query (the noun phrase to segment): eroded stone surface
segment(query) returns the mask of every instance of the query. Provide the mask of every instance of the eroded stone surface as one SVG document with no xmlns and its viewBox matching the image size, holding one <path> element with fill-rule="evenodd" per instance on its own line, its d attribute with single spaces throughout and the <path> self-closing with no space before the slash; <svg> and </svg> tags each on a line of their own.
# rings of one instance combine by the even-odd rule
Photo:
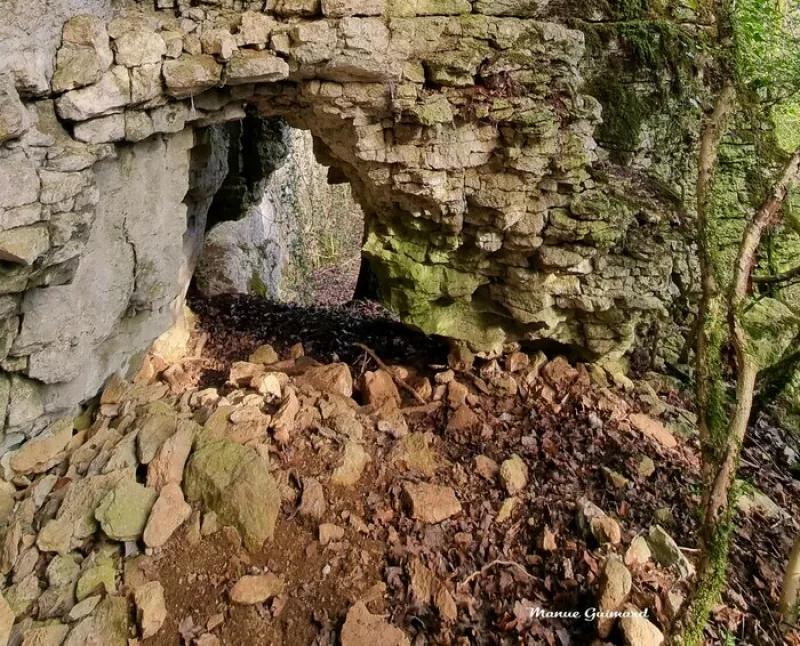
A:
<svg viewBox="0 0 800 646">
<path fill-rule="evenodd" d="M 137 16 L 112 19 L 107 5 L 80 16 L 71 2 L 46 17 L 47 31 L 33 62 L 11 37 L 6 46 L 14 88 L 6 80 L 0 93 L 0 141 L 21 143 L 0 156 L 0 257 L 17 265 L 0 277 L 0 293 L 22 296 L 21 321 L 4 317 L 1 340 L 26 375 L 46 384 L 47 414 L 65 412 L 96 393 L 103 381 L 180 317 L 179 303 L 196 261 L 198 233 L 185 223 L 196 222 L 201 233 L 209 200 L 221 183 L 224 152 L 214 141 L 211 163 L 189 183 L 189 154 L 196 129 L 243 118 L 245 105 L 265 117 L 283 116 L 295 127 L 312 130 L 322 156 L 349 179 L 366 216 L 367 233 L 364 251 L 382 285 L 386 301 L 408 324 L 488 350 L 507 339 L 552 339 L 600 355 L 618 355 L 630 346 L 638 317 L 660 311 L 671 297 L 679 245 L 669 227 L 673 206 L 658 195 L 639 196 L 612 173 L 590 174 L 599 157 L 596 133 L 602 113 L 584 76 L 604 61 L 587 61 L 585 34 L 564 26 L 580 10 L 526 0 L 469 3 L 465 0 L 325 0 L 279 0 L 249 12 L 158 2 L 161 11 L 137 3 Z M 14 429 L 31 434 L 35 420 L 28 420 Z"/>
</svg>

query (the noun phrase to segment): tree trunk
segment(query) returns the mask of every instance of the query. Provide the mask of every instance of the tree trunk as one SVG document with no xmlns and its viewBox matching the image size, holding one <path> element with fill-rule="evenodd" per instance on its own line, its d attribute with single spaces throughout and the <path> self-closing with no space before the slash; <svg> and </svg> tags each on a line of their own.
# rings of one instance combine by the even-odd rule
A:
<svg viewBox="0 0 800 646">
<path fill-rule="evenodd" d="M 789 559 L 784 578 L 779 606 L 784 624 L 793 625 L 797 623 L 800 603 L 800 535 L 795 540 Z"/>
<path fill-rule="evenodd" d="M 732 485 L 738 469 L 741 450 L 747 429 L 755 392 L 755 384 L 759 367 L 755 358 L 750 352 L 742 318 L 758 247 L 765 231 L 780 222 L 780 213 L 789 191 L 796 184 L 800 170 L 800 149 L 798 147 L 774 187 L 772 195 L 761 207 L 747 225 L 742 236 L 734 267 L 734 273 L 727 300 L 727 330 L 735 351 L 736 363 L 736 400 L 733 412 L 727 424 L 723 451 L 717 452 L 716 438 L 708 432 L 714 428 L 706 426 L 705 442 L 711 442 L 711 450 L 704 451 L 704 484 L 707 488 L 701 537 L 702 554 L 695 589 L 676 625 L 678 629 L 675 641 L 688 646 L 696 646 L 702 643 L 704 627 L 711 609 L 716 602 L 724 584 L 733 523 Z M 700 383 L 701 375 L 698 370 L 698 404 L 701 392 L 708 396 L 711 380 L 721 380 L 721 375 L 713 370 L 707 354 L 698 357 L 698 366 L 703 365 L 706 370 L 702 377 L 709 380 L 701 389 Z M 702 331 L 698 338 L 698 352 L 714 352 L 714 348 L 702 345 Z M 710 239 L 705 239 L 700 247 L 709 245 Z M 707 265 L 703 272 L 713 270 L 713 265 Z M 707 285 L 704 272 L 704 299 Z M 706 478 L 713 473 L 713 478 L 710 483 Z"/>
</svg>

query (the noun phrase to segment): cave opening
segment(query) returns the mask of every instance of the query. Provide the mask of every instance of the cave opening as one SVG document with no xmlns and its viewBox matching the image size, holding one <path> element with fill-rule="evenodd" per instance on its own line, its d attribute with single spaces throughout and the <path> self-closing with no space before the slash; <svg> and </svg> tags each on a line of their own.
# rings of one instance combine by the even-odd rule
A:
<svg viewBox="0 0 800 646">
<path fill-rule="evenodd" d="M 361 250 L 364 234 L 364 215 L 345 174 L 332 161 L 324 146 L 310 131 L 293 128 L 281 117 L 262 117 L 250 110 L 243 119 L 214 125 L 196 132 L 191 162 L 190 192 L 187 196 L 187 245 L 196 249 L 192 293 L 207 298 L 228 294 L 252 294 L 277 302 L 311 306 L 337 306 L 358 297 L 374 298 L 377 294 L 367 263 L 362 261 Z"/>
</svg>

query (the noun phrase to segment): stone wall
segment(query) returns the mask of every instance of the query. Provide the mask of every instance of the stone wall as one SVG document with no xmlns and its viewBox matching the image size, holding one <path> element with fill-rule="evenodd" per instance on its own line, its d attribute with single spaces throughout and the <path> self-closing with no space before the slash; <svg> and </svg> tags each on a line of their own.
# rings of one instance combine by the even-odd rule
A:
<svg viewBox="0 0 800 646">
<path fill-rule="evenodd" d="M 603 109 L 586 77 L 600 78 L 612 55 L 587 52 L 587 25 L 614 19 L 586 5 L 568 6 L 541 0 L 321 0 L 224 0 L 195 7 L 182 0 L 158 0 L 159 12 L 148 3 L 120 2 L 112 20 L 105 2 L 84 2 L 66 22 L 52 69 L 51 37 L 37 50 L 34 27 L 22 28 L 37 55 L 35 84 L 16 57 L 0 77 L 0 356 L 5 373 L 0 380 L 0 409 L 10 438 L 37 431 L 43 414 L 62 415 L 95 392 L 100 382 L 156 337 L 180 311 L 182 293 L 193 270 L 206 211 L 224 176 L 223 161 L 214 160 L 211 125 L 243 119 L 246 107 L 313 133 L 319 158 L 348 180 L 365 215 L 367 234 L 364 251 L 380 281 L 383 299 L 410 325 L 488 349 L 508 339 L 559 341 L 594 356 L 619 355 L 630 347 L 638 319 L 663 313 L 676 291 L 672 224 L 681 207 L 642 171 L 654 158 L 663 170 L 691 136 L 665 139 L 663 147 L 640 137 L 634 160 L 609 158 L 595 139 Z M 652 60 L 653 75 L 636 81 L 646 90 L 658 86 L 660 61 Z M 642 133 L 661 114 L 655 107 L 635 125 Z"/>
</svg>

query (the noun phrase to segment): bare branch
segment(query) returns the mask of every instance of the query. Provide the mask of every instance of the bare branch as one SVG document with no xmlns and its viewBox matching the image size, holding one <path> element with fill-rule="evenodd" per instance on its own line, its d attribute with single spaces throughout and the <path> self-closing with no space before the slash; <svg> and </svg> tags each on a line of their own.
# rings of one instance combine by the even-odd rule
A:
<svg viewBox="0 0 800 646">
<path fill-rule="evenodd" d="M 755 276 L 751 279 L 753 283 L 762 284 L 776 284 L 791 281 L 793 278 L 800 277 L 800 265 L 783 273 L 774 275 L 759 276 Z"/>
<path fill-rule="evenodd" d="M 709 320 L 716 320 L 719 308 L 718 297 L 719 292 L 710 245 L 711 239 L 707 212 L 711 185 L 718 161 L 720 143 L 726 131 L 731 114 L 735 105 L 736 91 L 733 82 L 729 82 L 721 91 L 712 114 L 706 122 L 703 130 L 700 147 L 696 190 L 697 208 L 697 236 L 701 277 L 702 297 L 699 305 L 696 356 L 696 367 L 697 400 L 699 413 L 698 424 L 701 446 L 708 446 L 710 433 L 707 415 L 711 395 L 709 365 L 707 360 L 709 345 L 708 331 L 705 324 Z"/>
</svg>

